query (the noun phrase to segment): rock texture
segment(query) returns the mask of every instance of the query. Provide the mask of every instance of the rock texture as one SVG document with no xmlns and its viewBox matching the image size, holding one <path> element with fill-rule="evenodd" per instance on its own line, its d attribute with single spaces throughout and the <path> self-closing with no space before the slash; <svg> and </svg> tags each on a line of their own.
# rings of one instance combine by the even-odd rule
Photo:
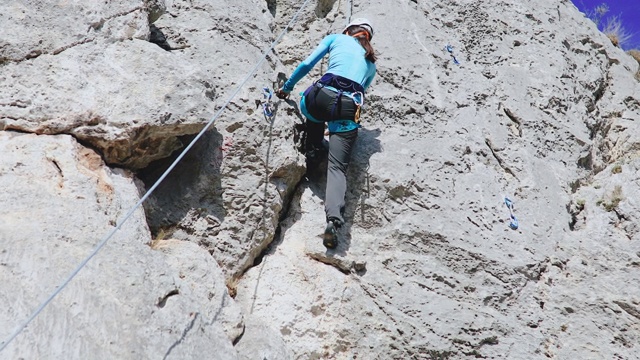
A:
<svg viewBox="0 0 640 360">
<path fill-rule="evenodd" d="M 324 252 L 317 235 L 322 231 L 323 179 L 303 183 L 282 229 L 282 235 L 259 265 L 244 276 L 238 298 L 251 319 L 256 317 L 278 328 L 293 351 L 300 358 L 424 359 L 493 358 L 525 359 L 542 358 L 636 358 L 640 294 L 636 289 L 639 262 L 636 211 L 639 100 L 640 88 L 634 76 L 639 64 L 612 44 L 567 1 L 540 1 L 535 8 L 517 2 L 471 1 L 399 2 L 370 1 L 353 9 L 376 23 L 375 48 L 380 52 L 379 75 L 369 95 L 365 123 L 350 170 L 345 244 L 335 252 Z M 305 57 L 308 39 L 290 37 L 277 49 L 296 60 Z M 515 231 L 509 228 L 509 212 L 503 200 L 507 196 L 514 201 L 520 228 Z M 350 14 L 348 8 L 335 3 L 326 20 Z M 322 20 L 310 25 L 311 44 L 320 40 Z M 344 22 L 335 21 L 330 30 L 337 31 Z M 447 43 L 453 46 L 453 54 L 445 50 Z"/>
<path fill-rule="evenodd" d="M 245 11 L 230 14 L 213 9 L 231 9 L 230 3 L 222 1 L 200 2 L 174 1 L 166 10 L 170 14 L 156 25 L 150 25 L 156 8 L 135 0 L 123 0 L 115 3 L 78 5 L 72 2 L 38 2 L 33 6 L 9 3 L 1 4 L 5 27 L 11 29 L 5 38 L 0 40 L 0 61 L 5 63 L 0 80 L 1 128 L 47 134 L 67 133 L 99 149 L 109 164 L 141 169 L 152 161 L 164 158 L 183 145 L 179 136 L 197 133 L 212 116 L 214 109 L 222 105 L 218 97 L 243 76 L 260 53 L 259 48 L 271 35 L 255 2 L 247 2 Z M 263 25 L 250 28 L 256 39 L 250 38 L 247 30 L 231 42 L 230 24 L 236 23 L 242 13 L 243 22 Z M 148 41 L 167 43 L 161 30 L 163 26 L 172 26 L 166 31 L 171 41 L 174 36 L 179 43 L 162 48 Z M 224 50 L 223 44 L 234 43 L 235 51 Z"/>
<path fill-rule="evenodd" d="M 640 84 L 635 77 L 640 64 L 615 46 L 567 0 L 540 0 L 533 4 L 514 1 L 424 0 L 311 1 L 255 74 L 247 76 L 302 3 L 294 0 L 168 0 L 147 1 L 123 0 L 105 3 L 26 1 L 0 4 L 0 149 L 0 185 L 7 190 L 0 195 L 0 297 L 6 305 L 0 312 L 1 342 L 48 296 L 170 166 L 181 150 L 225 104 L 229 106 L 110 242 L 48 307 L 0 354 L 0 358 L 81 359 L 85 358 L 342 359 L 636 359 L 640 337 L 640 243 L 638 227 Z M 339 32 L 351 17 L 369 17 L 377 30 L 372 42 L 379 54 L 378 75 L 369 93 L 348 177 L 346 220 L 339 249 L 327 251 L 321 244 L 325 179 L 321 168 L 307 177 L 300 148 L 304 134 L 295 91 L 292 101 L 276 102 L 276 116 L 270 121 L 261 113 L 262 86 L 274 86 L 280 72 L 289 74 L 325 34 Z M 295 88 L 301 91 L 327 68 L 323 61 Z M 519 229 L 510 229 L 505 197 L 512 199 Z M 245 77 L 246 85 L 230 98 Z"/>
<path fill-rule="evenodd" d="M 148 245 L 151 240 L 143 211 L 138 210 L 133 217 L 52 303 L 0 354 L 2 359 L 35 358 L 45 359 L 70 358 L 122 359 L 143 357 L 185 359 L 196 353 L 218 353 L 221 357 L 232 359 L 237 355 L 231 343 L 241 334 L 243 320 L 240 310 L 228 295 L 220 269 L 204 250 L 183 245 L 188 243 L 171 244 L 163 253 L 151 249 Z M 8 336 L 20 322 L 24 321 L 46 297 L 53 292 L 98 242 L 98 237 L 111 231 L 120 217 L 132 207 L 139 195 L 133 174 L 128 171 L 109 169 L 95 152 L 80 145 L 69 135 L 44 136 L 0 132 L 2 155 L 0 162 L 0 184 L 5 190 L 0 197 L 3 206 L 0 215 L 0 274 L 4 282 L 0 298 L 6 305 L 0 315 L 3 338 Z M 187 256 L 189 260 L 174 264 Z"/>
</svg>

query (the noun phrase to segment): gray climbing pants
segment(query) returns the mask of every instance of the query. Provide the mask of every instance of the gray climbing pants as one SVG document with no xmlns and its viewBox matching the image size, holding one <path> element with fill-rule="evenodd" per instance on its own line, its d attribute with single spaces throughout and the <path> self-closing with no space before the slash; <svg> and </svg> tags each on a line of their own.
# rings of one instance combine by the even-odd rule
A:
<svg viewBox="0 0 640 360">
<path fill-rule="evenodd" d="M 325 195 L 325 211 L 327 219 L 338 220 L 340 225 L 344 223 L 343 213 L 345 208 L 345 197 L 347 184 L 346 179 L 346 174 L 349 163 L 352 150 L 358 135 L 358 129 L 347 132 L 339 133 L 334 133 L 330 135 L 328 161 L 326 190 Z"/>
</svg>

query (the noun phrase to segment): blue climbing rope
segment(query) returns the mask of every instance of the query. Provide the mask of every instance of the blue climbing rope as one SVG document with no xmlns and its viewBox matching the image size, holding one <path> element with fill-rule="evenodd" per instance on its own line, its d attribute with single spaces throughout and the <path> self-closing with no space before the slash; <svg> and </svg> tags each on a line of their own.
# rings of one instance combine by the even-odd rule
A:
<svg viewBox="0 0 640 360">
<path fill-rule="evenodd" d="M 512 201 L 509 198 L 505 197 L 504 200 L 505 204 L 509 210 L 510 214 L 510 222 L 509 227 L 514 230 L 518 230 L 518 221 L 514 214 L 513 213 L 514 209 L 514 205 Z"/>
<path fill-rule="evenodd" d="M 116 225 L 97 245 L 93 250 L 71 273 L 38 307 L 26 320 L 21 323 L 7 339 L 0 344 L 0 352 L 4 350 L 42 311 L 71 281 L 86 265 L 106 244 L 111 238 L 123 225 L 152 193 L 184 157 L 186 154 L 205 133 L 226 108 L 264 62 L 269 54 L 277 44 L 293 25 L 302 11 L 311 0 L 306 0 L 301 6 L 284 29 L 263 54 L 261 58 L 245 78 L 238 86 L 228 99 L 204 127 L 184 149 L 174 161 L 160 177 L 156 182 Z"/>
</svg>

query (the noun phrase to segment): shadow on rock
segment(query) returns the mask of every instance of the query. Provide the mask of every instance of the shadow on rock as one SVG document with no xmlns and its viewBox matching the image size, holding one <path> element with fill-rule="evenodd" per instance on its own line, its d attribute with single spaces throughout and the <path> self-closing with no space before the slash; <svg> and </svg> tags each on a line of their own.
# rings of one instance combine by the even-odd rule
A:
<svg viewBox="0 0 640 360">
<path fill-rule="evenodd" d="M 382 147 L 378 138 L 382 132 L 379 128 L 373 129 L 360 128 L 359 132 L 359 136 L 352 154 L 350 166 L 347 175 L 347 183 L 346 206 L 344 214 L 346 223 L 343 230 L 351 243 L 351 228 L 358 217 L 363 222 L 366 217 L 364 213 L 366 210 L 365 201 L 370 195 L 369 175 L 370 159 L 374 154 L 382 151 Z"/>
<path fill-rule="evenodd" d="M 356 217 L 356 212 L 359 203 L 364 203 L 364 201 L 370 194 L 368 175 L 370 160 L 372 155 L 381 151 L 381 146 L 378 138 L 381 133 L 381 129 L 370 129 L 361 128 L 358 133 L 358 137 L 354 146 L 347 174 L 347 193 L 345 194 L 346 206 L 344 212 L 345 223 L 339 230 L 339 245 L 335 250 L 326 250 L 326 255 L 329 259 L 335 255 L 344 256 L 350 248 L 352 239 L 351 234 L 351 228 Z M 308 186 L 315 196 L 325 200 L 327 161 L 325 158 L 315 169 L 309 169 L 307 174 Z M 361 205 L 359 211 L 366 211 L 364 204 Z M 364 213 L 360 215 L 364 219 Z M 319 243 L 323 242 L 320 238 Z"/>
<path fill-rule="evenodd" d="M 222 163 L 224 148 L 223 137 L 216 129 L 207 131 L 204 135 L 183 158 L 159 185 L 144 205 L 149 225 L 153 234 L 157 236 L 159 232 L 179 226 L 191 211 L 197 212 L 196 216 L 206 218 L 209 225 L 202 229 L 202 236 L 216 236 L 226 214 L 222 200 L 222 191 L 220 169 Z M 183 150 L 179 150 L 167 158 L 153 162 L 147 167 L 138 172 L 138 176 L 148 189 L 156 182 L 175 160 Z M 194 136 L 186 136 L 181 139 L 185 145 L 192 140 Z"/>
</svg>

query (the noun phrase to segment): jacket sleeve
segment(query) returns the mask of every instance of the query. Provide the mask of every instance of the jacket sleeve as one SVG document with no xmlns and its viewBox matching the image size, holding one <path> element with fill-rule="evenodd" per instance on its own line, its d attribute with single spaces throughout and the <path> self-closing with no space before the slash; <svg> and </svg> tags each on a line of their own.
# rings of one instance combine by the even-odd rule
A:
<svg viewBox="0 0 640 360">
<path fill-rule="evenodd" d="M 368 73 L 368 75 L 364 85 L 363 86 L 363 87 L 366 91 L 371 84 L 376 74 L 376 67 L 374 63 L 371 63 Z"/>
<path fill-rule="evenodd" d="M 317 63 L 321 59 L 328 53 L 331 45 L 336 35 L 329 35 L 324 38 L 313 52 L 302 62 L 298 66 L 283 86 L 283 90 L 287 92 L 291 92 L 298 81 L 302 79 Z"/>
</svg>

